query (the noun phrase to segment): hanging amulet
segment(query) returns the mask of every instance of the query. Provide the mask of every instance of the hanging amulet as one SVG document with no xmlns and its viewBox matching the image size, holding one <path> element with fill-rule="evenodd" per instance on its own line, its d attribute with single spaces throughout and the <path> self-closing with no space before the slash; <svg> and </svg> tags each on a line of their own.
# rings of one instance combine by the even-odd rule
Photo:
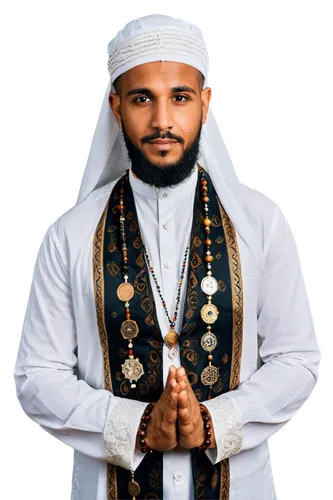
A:
<svg viewBox="0 0 333 500">
<path fill-rule="evenodd" d="M 135 481 L 133 480 L 128 483 L 128 491 L 131 496 L 132 494 L 132 497 L 135 497 L 139 495 L 141 490 L 139 484 Z"/>
<path fill-rule="evenodd" d="M 124 364 L 121 365 L 122 369 L 122 373 L 124 374 L 126 378 L 132 382 L 134 379 L 135 383 L 144 373 L 143 365 L 140 363 L 139 358 L 134 359 L 134 358 L 130 359 L 126 359 L 124 363 Z"/>
<path fill-rule="evenodd" d="M 124 339 L 129 340 L 131 340 L 137 336 L 139 332 L 139 329 L 137 324 L 135 320 L 126 319 L 122 324 L 120 330 L 122 335 Z"/>
<path fill-rule="evenodd" d="M 219 368 L 216 367 L 210 364 L 209 366 L 208 366 L 202 371 L 201 376 L 201 380 L 204 385 L 209 386 L 210 386 L 216 383 L 219 377 Z"/>
<path fill-rule="evenodd" d="M 217 308 L 214 304 L 208 303 L 203 306 L 201 310 L 201 317 L 203 321 L 207 324 L 212 324 L 217 320 L 219 312 Z"/>
<path fill-rule="evenodd" d="M 134 290 L 133 286 L 129 283 L 128 282 L 124 282 L 119 285 L 117 289 L 117 295 L 120 300 L 124 302 L 128 302 L 129 301 L 133 298 L 134 294 Z"/>
</svg>

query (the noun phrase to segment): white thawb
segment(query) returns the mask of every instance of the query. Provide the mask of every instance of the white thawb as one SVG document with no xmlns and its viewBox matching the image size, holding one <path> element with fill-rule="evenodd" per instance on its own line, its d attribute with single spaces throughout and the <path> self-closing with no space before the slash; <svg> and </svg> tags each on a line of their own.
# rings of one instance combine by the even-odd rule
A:
<svg viewBox="0 0 333 500">
<path fill-rule="evenodd" d="M 72 500 L 107 500 L 107 462 L 117 464 L 129 470 L 135 470 L 144 456 L 135 449 L 135 436 L 145 403 L 114 396 L 110 391 L 104 389 L 103 360 L 96 315 L 93 272 L 93 241 L 96 228 L 111 192 L 127 164 L 123 161 L 118 172 L 112 170 L 112 150 L 121 158 L 121 148 L 117 130 L 116 141 L 102 140 L 102 124 L 112 120 L 104 101 L 90 156 L 81 188 L 78 203 L 55 221 L 47 230 L 37 256 L 14 374 L 18 398 L 26 414 L 51 434 L 74 449 Z M 203 137 L 203 153 L 199 163 L 209 172 L 221 202 L 235 226 L 241 262 L 244 305 L 243 337 L 241 358 L 240 383 L 236 389 L 204 402 L 211 414 L 218 448 L 205 451 L 213 464 L 229 457 L 230 471 L 230 500 L 277 500 L 271 468 L 268 439 L 292 418 L 309 396 L 316 384 L 321 353 L 317 342 L 295 241 L 287 221 L 278 205 L 263 194 L 238 182 L 226 153 L 222 138 L 216 141 L 221 152 L 221 165 L 217 165 L 216 149 L 209 162 L 210 126 L 217 124 L 210 113 Z M 141 232 L 171 315 L 174 309 L 176 292 L 185 247 L 189 243 L 197 172 L 196 168 L 186 182 L 173 188 L 157 189 L 146 185 L 129 173 Z M 170 451 L 163 455 L 163 500 L 193 500 L 194 496 L 189 453 Z M 150 276 L 158 320 L 163 336 L 168 332 L 169 325 L 153 280 Z M 164 384 L 170 363 L 180 366 L 179 356 L 171 362 L 165 345 L 163 351 Z M 148 16 L 139 20 L 143 26 L 149 22 L 171 23 L 169 16 Z M 179 332 L 184 306 L 187 276 L 186 272 L 176 327 Z M 132 56 L 131 67 L 143 60 Z M 128 23 L 124 34 L 128 36 L 132 25 Z M 154 54 L 144 54 L 154 60 Z"/>
<path fill-rule="evenodd" d="M 25 412 L 46 430 L 75 450 L 72 493 L 72 500 L 106 500 L 106 465 L 108 461 L 135 470 L 144 455 L 134 450 L 135 435 L 145 403 L 120 398 L 103 389 L 103 363 L 96 316 L 92 269 L 92 246 L 95 229 L 115 181 L 91 193 L 84 201 L 61 216 L 46 232 L 37 257 L 29 300 L 24 322 L 21 342 L 14 373 L 18 397 Z M 294 415 L 310 394 L 315 385 L 320 354 L 316 339 L 295 243 L 288 224 L 279 207 L 264 195 L 240 183 L 238 189 L 244 204 L 253 215 L 252 230 L 262 235 L 263 257 L 260 269 L 255 263 L 242 239 L 237 234 L 243 273 L 244 309 L 243 347 L 239 388 L 205 402 L 211 413 L 217 440 L 217 450 L 206 450 L 213 463 L 230 456 L 230 500 L 256 499 L 257 500 L 276 499 L 267 439 L 276 432 Z M 184 185 L 158 190 L 129 175 L 141 230 L 169 308 L 173 308 L 184 249 L 189 240 L 194 196 L 195 171 Z M 188 453 L 171 452 L 164 453 L 164 499 L 193 500 L 193 487 Z M 159 324 L 164 336 L 168 330 L 168 322 L 154 283 L 151 278 Z M 163 360 L 165 382 L 170 361 L 164 345 Z M 182 293 L 178 322 L 182 317 L 185 297 Z M 179 357 L 173 363 L 180 367 Z M 236 446 L 241 436 L 241 448 Z"/>
</svg>

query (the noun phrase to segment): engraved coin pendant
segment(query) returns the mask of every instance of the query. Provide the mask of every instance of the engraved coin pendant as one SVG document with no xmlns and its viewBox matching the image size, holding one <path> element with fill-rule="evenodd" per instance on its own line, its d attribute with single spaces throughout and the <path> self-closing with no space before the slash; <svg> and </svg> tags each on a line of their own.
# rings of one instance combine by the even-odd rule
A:
<svg viewBox="0 0 333 500">
<path fill-rule="evenodd" d="M 141 490 L 139 484 L 135 481 L 133 480 L 128 483 L 128 490 L 129 494 L 133 497 L 135 497 L 139 495 Z"/>
<path fill-rule="evenodd" d="M 120 330 L 123 337 L 123 338 L 127 340 L 131 340 L 137 336 L 139 332 L 139 329 L 137 324 L 136 321 L 128 319 L 123 322 Z"/>
<path fill-rule="evenodd" d="M 125 363 L 121 365 L 122 367 L 122 372 L 125 376 L 125 377 L 131 381 L 137 381 L 144 373 L 143 365 L 140 363 L 139 358 L 134 359 L 134 358 L 130 359 L 126 359 Z"/>
<path fill-rule="evenodd" d="M 218 288 L 218 283 L 216 279 L 212 276 L 207 276 L 201 280 L 201 288 L 205 294 L 212 296 L 213 294 L 217 292 Z"/>
<path fill-rule="evenodd" d="M 170 348 L 173 348 L 178 342 L 178 337 L 179 337 L 176 331 L 174 330 L 170 330 L 166 335 L 164 338 L 164 341 L 166 345 Z"/>
<path fill-rule="evenodd" d="M 133 298 L 134 294 L 134 290 L 133 286 L 129 283 L 128 282 L 124 282 L 118 286 L 117 293 L 118 298 L 122 301 L 127 302 Z"/>
<path fill-rule="evenodd" d="M 206 304 L 202 307 L 201 312 L 201 316 L 204 322 L 208 324 L 212 324 L 213 323 L 217 320 L 219 312 L 217 308 L 214 304 Z"/>
<path fill-rule="evenodd" d="M 219 377 L 219 368 L 215 367 L 216 366 L 209 365 L 202 371 L 201 376 L 201 380 L 204 385 L 209 386 L 215 384 Z"/>
<path fill-rule="evenodd" d="M 209 352 L 213 351 L 217 345 L 217 338 L 214 333 L 208 332 L 204 334 L 201 339 L 201 345 L 203 349 Z"/>
</svg>

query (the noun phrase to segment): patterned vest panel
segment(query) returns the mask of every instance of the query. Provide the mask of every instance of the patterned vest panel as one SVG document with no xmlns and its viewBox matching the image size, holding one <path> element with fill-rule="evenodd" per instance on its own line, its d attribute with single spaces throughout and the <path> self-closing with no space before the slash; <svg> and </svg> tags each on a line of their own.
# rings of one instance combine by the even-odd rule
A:
<svg viewBox="0 0 333 500">
<path fill-rule="evenodd" d="M 125 223 L 128 253 L 128 280 L 134 287 L 135 293 L 130 302 L 131 318 L 137 322 L 140 332 L 133 342 L 134 357 L 139 359 L 144 368 L 144 373 L 137 382 L 136 388 L 132 388 L 129 380 L 124 377 L 121 366 L 129 356 L 128 342 L 120 334 L 121 323 L 126 319 L 124 303 L 117 297 L 117 288 L 123 281 L 119 220 L 120 179 L 113 189 L 95 231 L 93 256 L 95 297 L 99 331 L 104 360 L 104 387 L 118 397 L 150 402 L 157 402 L 163 391 L 163 339 L 157 318 L 154 297 L 145 260 L 133 193 L 129 181 L 125 180 Z M 219 201 L 209 175 L 205 173 L 208 184 L 209 206 L 209 217 L 212 221 L 210 237 L 212 242 L 210 251 L 214 257 L 212 264 L 212 275 L 218 280 L 218 291 L 213 295 L 212 302 L 219 310 L 218 318 L 212 326 L 212 330 L 218 341 L 213 353 L 213 365 L 219 367 L 219 380 L 210 388 L 201 382 L 200 374 L 208 364 L 207 353 L 201 346 L 201 336 L 208 331 L 200 313 L 201 309 L 207 302 L 207 296 L 201 289 L 201 281 L 206 276 L 204 214 L 200 180 L 198 171 L 191 232 L 188 277 L 183 320 L 179 341 L 181 363 L 184 367 L 194 392 L 199 402 L 216 397 L 237 387 L 239 380 L 243 312 L 242 285 L 239 253 L 234 227 Z M 204 451 L 191 451 L 192 472 L 196 499 L 214 499 L 229 500 L 229 459 L 213 465 Z M 135 472 L 135 480 L 140 484 L 140 499 L 163 499 L 163 452 L 156 452 L 146 455 Z M 108 464 L 108 500 L 119 500 L 132 499 L 127 489 L 132 473 L 119 466 Z M 128 180 L 128 171 L 125 175 Z"/>
</svg>

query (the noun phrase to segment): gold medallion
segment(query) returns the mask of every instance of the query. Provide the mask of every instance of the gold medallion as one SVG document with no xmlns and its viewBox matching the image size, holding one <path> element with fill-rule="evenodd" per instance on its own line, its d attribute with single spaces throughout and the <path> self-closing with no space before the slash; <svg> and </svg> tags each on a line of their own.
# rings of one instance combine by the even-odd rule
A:
<svg viewBox="0 0 333 500">
<path fill-rule="evenodd" d="M 134 358 L 130 359 L 126 359 L 125 363 L 121 365 L 122 367 L 122 372 L 125 376 L 125 377 L 131 381 L 137 381 L 141 376 L 144 372 L 143 365 L 140 363 L 139 358 L 134 359 Z"/>
<path fill-rule="evenodd" d="M 201 310 L 201 316 L 204 322 L 208 324 L 212 324 L 213 323 L 217 320 L 219 312 L 217 308 L 214 304 L 209 303 L 204 305 Z"/>
<path fill-rule="evenodd" d="M 123 322 L 120 330 L 123 337 L 123 338 L 127 340 L 131 340 L 137 336 L 139 332 L 139 329 L 137 324 L 136 321 L 128 319 Z"/>
<path fill-rule="evenodd" d="M 210 332 L 208 332 L 204 334 L 201 339 L 201 345 L 203 349 L 209 352 L 213 351 L 215 348 L 217 344 L 217 340 L 216 335 Z"/>
<path fill-rule="evenodd" d="M 139 495 L 141 490 L 139 484 L 135 481 L 133 480 L 128 483 L 128 490 L 129 494 L 133 497 L 135 497 Z"/>
<path fill-rule="evenodd" d="M 172 348 L 176 346 L 177 345 L 179 336 L 175 330 L 170 330 L 166 335 L 164 338 L 164 341 L 166 345 L 170 348 Z"/>
<path fill-rule="evenodd" d="M 124 282 L 118 286 L 117 293 L 118 298 L 122 301 L 127 302 L 133 298 L 134 294 L 134 290 L 133 286 L 129 283 L 128 282 Z"/>
<path fill-rule="evenodd" d="M 202 371 L 201 376 L 201 380 L 204 385 L 208 386 L 212 385 L 218 380 L 219 376 L 219 368 L 215 367 L 216 366 L 209 365 Z"/>
<path fill-rule="evenodd" d="M 218 291 L 218 283 L 216 279 L 212 276 L 207 276 L 201 280 L 201 288 L 204 293 L 211 296 Z"/>
</svg>

